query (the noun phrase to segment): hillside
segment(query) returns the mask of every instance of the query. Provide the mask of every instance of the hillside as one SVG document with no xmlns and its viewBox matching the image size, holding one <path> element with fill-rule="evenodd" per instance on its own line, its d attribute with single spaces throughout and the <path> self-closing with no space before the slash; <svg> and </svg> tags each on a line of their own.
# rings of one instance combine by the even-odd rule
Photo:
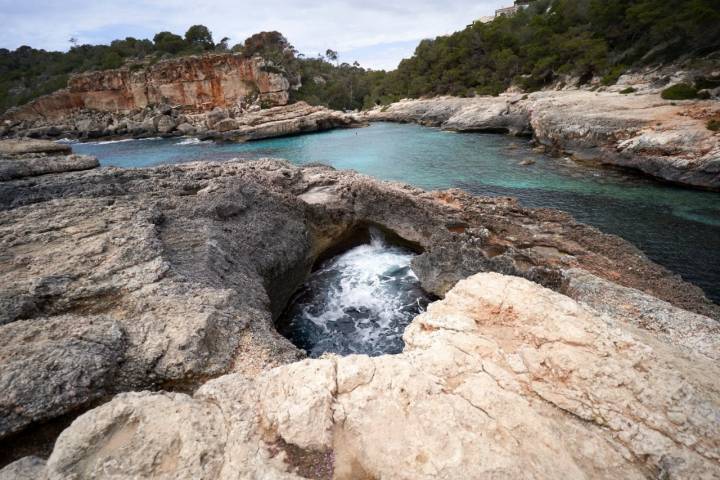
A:
<svg viewBox="0 0 720 480">
<path fill-rule="evenodd" d="M 0 49 L 0 112 L 66 86 L 70 75 L 83 72 L 121 67 L 142 68 L 168 58 L 206 53 L 230 51 L 248 56 L 259 55 L 270 61 L 298 87 L 291 94 L 291 100 L 302 100 L 336 109 L 355 109 L 390 103 L 401 98 L 443 94 L 470 96 L 477 94 L 498 94 L 513 85 L 528 92 L 567 81 L 579 84 L 612 85 L 623 71 L 636 67 L 674 63 L 685 68 L 711 70 L 720 64 L 720 0 L 680 0 L 673 2 L 658 0 L 534 0 L 529 7 L 513 16 L 501 16 L 488 23 L 476 21 L 457 33 L 421 41 L 412 57 L 402 61 L 396 70 L 389 72 L 368 70 L 355 63 L 339 63 L 333 49 L 316 57 L 303 57 L 280 32 L 261 32 L 230 48 L 226 37 L 216 44 L 209 29 L 201 25 L 192 26 L 183 36 L 161 31 L 152 40 L 131 38 L 113 41 L 110 45 L 75 45 L 67 52 L 48 52 L 24 46 L 14 51 Z M 720 87 L 720 78 L 712 76 L 700 80 L 699 88 Z"/>
</svg>

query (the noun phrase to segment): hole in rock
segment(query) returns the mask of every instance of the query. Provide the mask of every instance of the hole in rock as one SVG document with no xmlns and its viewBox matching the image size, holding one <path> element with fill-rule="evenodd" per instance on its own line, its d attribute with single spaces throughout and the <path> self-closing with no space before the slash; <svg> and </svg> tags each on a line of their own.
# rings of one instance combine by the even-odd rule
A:
<svg viewBox="0 0 720 480">
<path fill-rule="evenodd" d="M 362 226 L 320 258 L 309 277 L 291 299 L 289 304 L 277 322 L 277 330 L 314 359 L 327 352 L 343 355 L 356 354 L 378 355 L 400 353 L 404 346 L 402 336 L 406 326 L 434 300 L 421 287 L 418 279 L 411 268 L 412 258 L 416 255 L 417 247 L 388 232 L 374 226 Z"/>
</svg>

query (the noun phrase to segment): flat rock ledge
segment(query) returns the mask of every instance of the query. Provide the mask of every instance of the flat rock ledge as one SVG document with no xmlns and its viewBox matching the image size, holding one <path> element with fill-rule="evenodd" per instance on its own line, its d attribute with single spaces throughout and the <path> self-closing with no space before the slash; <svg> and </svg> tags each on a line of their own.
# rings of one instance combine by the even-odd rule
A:
<svg viewBox="0 0 720 480">
<path fill-rule="evenodd" d="M 663 99 L 656 93 L 623 95 L 615 92 L 598 92 L 570 90 L 537 92 L 527 95 L 501 95 L 497 97 L 478 97 L 470 98 L 442 97 L 418 100 L 405 100 L 369 111 L 364 117 L 367 121 L 387 121 L 414 122 L 455 131 L 505 132 L 517 135 L 532 135 L 539 144 L 553 154 L 568 155 L 578 160 L 631 168 L 660 179 L 685 185 L 720 190 L 720 133 L 709 130 L 706 125 L 709 119 L 720 119 L 720 102 L 716 100 L 671 102 Z"/>
<path fill-rule="evenodd" d="M 338 478 L 385 478 L 456 477 L 459 467 L 511 476 L 526 467 L 550 478 L 559 472 L 586 472 L 587 476 L 650 472 L 708 472 L 717 467 L 718 392 L 705 379 L 715 379 L 720 350 L 720 310 L 696 288 L 652 262 L 627 242 L 574 221 L 569 215 L 554 210 L 522 208 L 514 199 L 474 197 L 459 190 L 430 192 L 324 166 L 297 167 L 278 159 L 252 162 L 199 163 L 130 170 L 107 168 L 0 181 L 0 414 L 0 451 L 5 464 L 19 457 L 18 436 L 62 416 L 76 416 L 124 391 L 163 390 L 174 393 L 127 393 L 77 420 L 58 442 L 45 472 L 52 478 L 164 478 L 251 478 L 254 470 L 259 478 L 292 478 L 294 468 L 313 479 L 332 469 Z M 420 251 L 412 266 L 426 290 L 446 299 L 418 318 L 406 332 L 407 351 L 400 356 L 302 361 L 304 354 L 274 330 L 274 321 L 322 254 L 343 243 L 369 224 L 395 232 Z M 341 389 L 376 395 L 379 400 L 339 407 Z M 453 294 L 467 299 L 462 316 L 437 313 L 454 304 Z M 525 443 L 540 438 L 546 450 L 533 450 Z M 28 461 L 11 467 L 24 471 L 43 462 Z M 442 390 L 472 390 L 467 399 Z M 507 275 L 483 275 L 454 286 L 481 271 Z M 515 433 L 512 426 L 527 421 L 531 424 Z M 493 387 L 489 376 L 508 383 Z M 235 447 L 255 452 L 242 457 Z M 478 455 L 484 447 L 497 454 Z"/>
<path fill-rule="evenodd" d="M 569 298 L 524 279 L 485 272 L 463 280 L 413 321 L 404 334 L 406 346 L 402 354 L 372 358 L 364 356 L 326 357 L 278 367 L 253 378 L 234 373 L 206 383 L 194 395 L 144 392 L 121 394 L 108 403 L 79 417 L 58 439 L 45 467 L 33 457 L 9 466 L 4 478 L 31 468 L 37 478 L 235 479 L 368 478 L 420 479 L 455 478 L 626 478 L 716 478 L 720 473 L 720 391 L 716 381 L 720 372 L 716 361 L 685 351 L 635 326 L 634 318 L 604 315 Z"/>
<path fill-rule="evenodd" d="M 304 102 L 297 102 L 292 104 L 263 109 L 258 106 L 253 106 L 246 109 L 218 107 L 206 112 L 197 112 L 187 107 L 163 105 L 149 106 L 123 113 L 85 109 L 73 110 L 61 118 L 5 119 L 0 125 L 0 136 L 45 139 L 75 139 L 84 140 L 162 137 L 178 137 L 183 136 L 224 141 L 239 142 L 341 128 L 356 127 L 364 125 L 358 116 L 322 107 L 311 106 Z"/>
<path fill-rule="evenodd" d="M 99 161 L 95 157 L 71 154 L 71 146 L 48 141 L 25 139 L 0 140 L 0 181 L 47 174 L 91 169 L 99 166 Z"/>
</svg>

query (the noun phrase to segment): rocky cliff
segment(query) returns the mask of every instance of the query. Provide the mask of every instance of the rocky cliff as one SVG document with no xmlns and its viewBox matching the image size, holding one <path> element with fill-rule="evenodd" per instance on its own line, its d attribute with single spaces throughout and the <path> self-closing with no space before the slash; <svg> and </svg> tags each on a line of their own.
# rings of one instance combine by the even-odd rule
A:
<svg viewBox="0 0 720 480">
<path fill-rule="evenodd" d="M 705 126 L 710 119 L 720 118 L 720 102 L 715 100 L 666 102 L 655 92 L 625 95 L 615 92 L 595 92 L 579 90 L 537 92 L 527 95 L 503 95 L 496 97 L 457 98 L 451 97 L 403 101 L 367 112 L 366 119 L 374 120 L 414 122 L 456 131 L 504 132 L 520 135 L 532 135 L 537 143 L 551 153 L 571 156 L 575 159 L 632 168 L 661 179 L 687 185 L 716 189 L 720 189 L 720 132 L 714 132 Z"/>
<path fill-rule="evenodd" d="M 67 89 L 39 98 L 26 105 L 7 111 L 3 118 L 15 121 L 43 119 L 62 122 L 79 110 L 87 109 L 103 112 L 126 113 L 153 105 L 163 104 L 188 107 L 193 110 L 206 111 L 216 107 L 229 108 L 255 97 L 266 105 L 283 105 L 287 103 L 289 84 L 287 78 L 258 57 L 248 58 L 232 54 L 216 54 L 212 55 L 185 57 L 162 61 L 156 64 L 137 69 L 129 68 L 84 73 L 70 77 Z"/>
</svg>

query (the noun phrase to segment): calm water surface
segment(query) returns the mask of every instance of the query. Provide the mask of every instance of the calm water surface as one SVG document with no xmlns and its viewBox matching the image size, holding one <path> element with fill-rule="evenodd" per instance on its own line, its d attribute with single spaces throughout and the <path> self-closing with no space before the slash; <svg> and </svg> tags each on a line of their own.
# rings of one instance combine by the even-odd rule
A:
<svg viewBox="0 0 720 480">
<path fill-rule="evenodd" d="M 597 227 L 605 232 L 616 234 L 635 244 L 654 260 L 703 288 L 713 301 L 720 302 L 720 193 L 691 190 L 664 184 L 627 172 L 578 164 L 570 160 L 551 158 L 531 151 L 527 140 L 498 135 L 460 134 L 407 124 L 374 123 L 369 128 L 342 130 L 240 144 L 201 143 L 193 139 L 150 140 L 74 144 L 75 152 L 97 156 L 102 164 L 130 168 L 202 160 L 255 159 L 266 157 L 284 158 L 296 164 L 322 162 L 340 169 L 351 169 L 383 179 L 406 182 L 427 189 L 461 188 L 474 194 L 515 196 L 527 207 L 549 207 L 567 211 L 580 221 Z M 534 165 L 519 165 L 525 159 L 535 160 Z"/>
</svg>

